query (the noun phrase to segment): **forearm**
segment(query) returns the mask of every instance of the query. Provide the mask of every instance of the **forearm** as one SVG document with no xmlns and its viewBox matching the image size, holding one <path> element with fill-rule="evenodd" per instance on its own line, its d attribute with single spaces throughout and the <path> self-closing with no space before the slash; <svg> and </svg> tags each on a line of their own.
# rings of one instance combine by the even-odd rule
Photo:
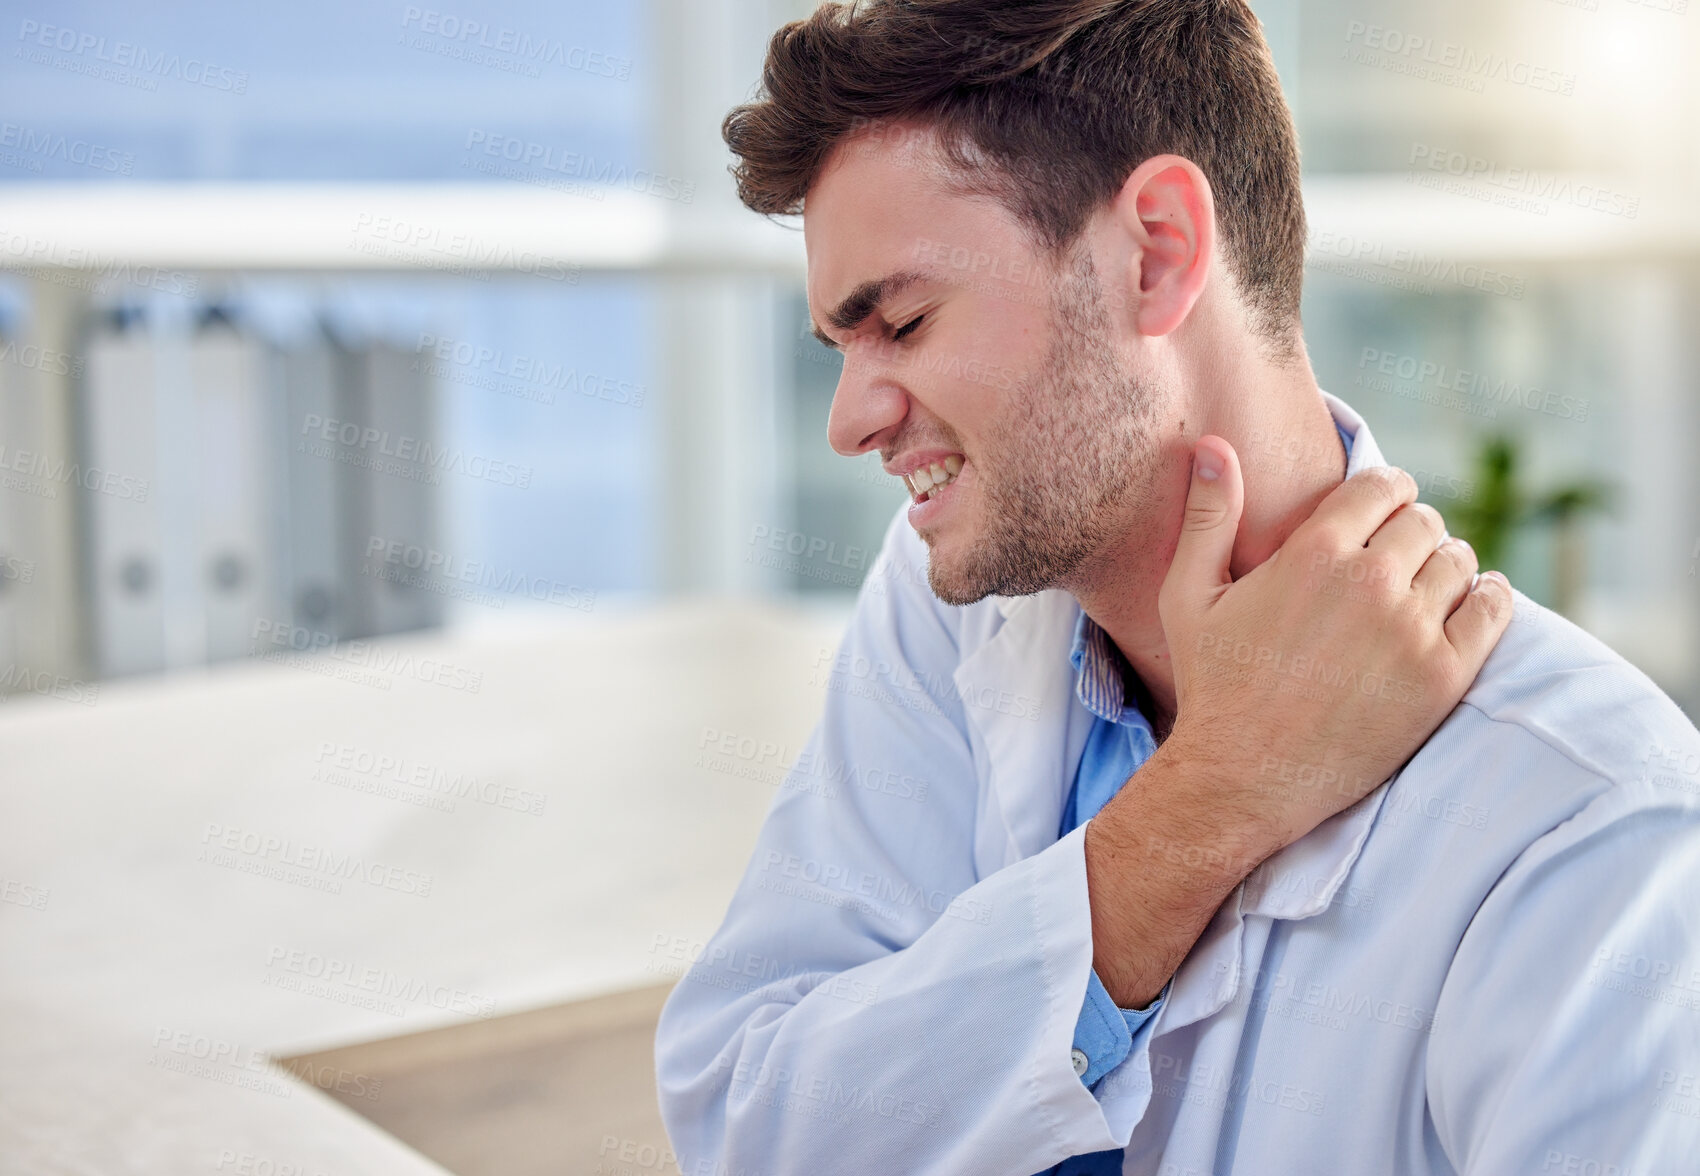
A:
<svg viewBox="0 0 1700 1176">
<path fill-rule="evenodd" d="M 1084 845 L 1094 950 L 1094 967 L 1110 996 L 1123 1008 L 1142 1008 L 1157 996 L 1199 938 L 1221 904 L 1256 866 L 1279 847 L 1270 835 L 1203 799 L 1210 794 L 1198 784 L 1223 769 L 1172 740 L 1167 740 L 1087 826 Z"/>
<path fill-rule="evenodd" d="M 1245 492 L 1237 457 L 1221 437 L 1199 438 L 1179 539 L 1157 600 L 1166 650 L 1138 672 L 1172 680 L 1175 731 L 1086 827 L 1085 852 L 1095 968 L 1108 993 L 1125 1009 L 1150 1001 L 1183 960 L 1228 895 L 1261 861 L 1375 789 L 1417 750 L 1456 705 L 1509 623 L 1513 603 L 1508 583 L 1491 573 L 1477 577 L 1475 553 L 1457 541 L 1441 542 L 1445 523 L 1433 509 L 1416 503 L 1417 485 L 1408 474 L 1388 468 L 1363 468 L 1332 490 L 1269 558 L 1232 576 Z M 1248 768 L 1272 763 L 1308 774 L 1315 787 L 1271 788 Z"/>
<path fill-rule="evenodd" d="M 1072 1066 L 1069 1042 L 1091 953 L 1081 844 L 1071 837 L 985 877 L 963 892 L 913 940 L 894 950 L 853 931 L 869 916 L 850 907 L 823 907 L 747 883 L 734 900 L 726 924 L 675 988 L 657 1030 L 658 1089 L 662 1111 L 684 1170 L 787 1172 L 836 1171 L 853 1155 L 859 1170 L 927 1174 L 1045 1170 L 1064 1158 L 1126 1143 L 1110 1134 Z M 1073 1109 L 1064 1122 L 1027 1113 L 1036 1100 L 1048 1107 Z M 764 963 L 784 959 L 786 975 L 767 980 Z M 843 931 L 823 939 L 822 931 L 835 922 Z"/>
</svg>

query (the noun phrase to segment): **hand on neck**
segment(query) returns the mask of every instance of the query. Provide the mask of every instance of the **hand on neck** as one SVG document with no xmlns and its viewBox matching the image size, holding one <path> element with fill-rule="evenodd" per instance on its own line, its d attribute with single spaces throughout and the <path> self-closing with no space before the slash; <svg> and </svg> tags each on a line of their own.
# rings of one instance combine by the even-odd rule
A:
<svg viewBox="0 0 1700 1176">
<path fill-rule="evenodd" d="M 1294 366 L 1252 365 L 1257 377 L 1193 391 L 1185 417 L 1164 436 L 1148 501 L 1132 505 L 1120 538 L 1109 545 L 1066 586 L 1126 658 L 1149 699 L 1147 715 L 1160 738 L 1166 734 L 1174 719 L 1175 695 L 1169 652 L 1157 611 L 1157 596 L 1173 556 L 1184 513 L 1193 449 L 1199 436 L 1212 433 L 1229 441 L 1237 451 L 1245 480 L 1245 506 L 1229 569 L 1236 580 L 1269 558 L 1327 494 L 1344 479 L 1346 452 L 1303 353 Z"/>
</svg>

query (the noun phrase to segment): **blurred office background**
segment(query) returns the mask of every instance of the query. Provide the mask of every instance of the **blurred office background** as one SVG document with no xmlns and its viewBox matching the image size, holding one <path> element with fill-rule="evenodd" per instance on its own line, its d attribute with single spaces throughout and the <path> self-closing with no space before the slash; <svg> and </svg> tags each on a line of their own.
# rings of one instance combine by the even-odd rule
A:
<svg viewBox="0 0 1700 1176">
<path fill-rule="evenodd" d="M 244 619 L 292 624 L 333 639 L 478 619 L 542 600 L 579 609 L 694 590 L 842 600 L 855 590 L 900 493 L 874 466 L 830 454 L 823 427 L 839 360 L 807 338 L 796 235 L 740 216 L 724 172 L 716 121 L 752 84 L 766 32 L 805 3 L 749 2 L 689 20 L 658 3 L 446 11 L 388 6 L 115 13 L 99 5 L 12 10 L 0 167 L 8 207 L 0 296 L 8 460 L 4 637 L 34 666 L 82 678 L 151 671 L 242 652 Z M 1311 194 L 1314 257 L 1305 310 L 1311 356 L 1325 388 L 1351 399 L 1436 502 L 1465 523 L 1494 491 L 1483 448 L 1506 439 L 1524 506 L 1506 511 L 1504 562 L 1526 590 L 1598 629 L 1686 702 L 1695 699 L 1700 652 L 1694 564 L 1695 297 L 1696 84 L 1684 66 L 1695 34 L 1681 0 L 1530 0 L 1484 7 L 1267 0 L 1259 6 L 1298 120 Z"/>
<path fill-rule="evenodd" d="M 377 742 L 531 781 L 546 775 L 557 832 L 523 848 L 491 833 L 486 854 L 553 854 L 612 778 L 562 768 L 645 688 L 684 706 L 636 801 L 724 827 L 722 842 L 668 874 L 699 905 L 640 917 L 627 947 L 648 968 L 655 938 L 710 930 L 771 791 L 704 774 L 688 740 L 732 730 L 795 755 L 819 693 L 795 662 L 831 642 L 903 493 L 870 458 L 847 462 L 828 449 L 824 429 L 839 361 L 807 332 L 800 233 L 745 214 L 733 199 L 717 125 L 755 82 L 767 36 L 807 0 L 413 4 L 0 4 L 0 561 L 0 742 L 31 739 L 37 774 L 7 782 L 14 816 L 48 813 L 58 768 L 107 739 L 135 777 L 126 805 L 171 765 L 143 760 L 127 732 L 158 725 L 213 739 L 197 708 L 232 691 L 306 746 Z M 1321 386 L 1350 400 L 1435 504 L 1526 591 L 1594 631 L 1700 714 L 1700 136 L 1700 19 L 1683 0 L 1255 0 L 1300 128 L 1313 244 L 1303 314 Z M 372 641 L 446 661 L 484 686 L 411 711 L 384 692 L 291 668 Z M 568 921 L 514 965 L 535 978 L 502 998 L 508 1009 L 629 987 L 626 964 L 584 964 L 598 931 Z M 339 794 L 396 854 L 432 859 L 474 824 L 415 829 L 436 815 Z M 373 1036 L 358 1020 L 280 1033 L 305 1049 Z M 767 675 L 782 718 L 757 695 L 732 718 L 724 696 Z M 10 867 L 46 892 L 59 867 L 44 855 Z M 494 701 L 508 672 L 530 674 L 521 705 Z M 102 803 L 109 761 L 87 761 L 88 804 Z M 476 981 L 500 990 L 501 969 L 483 960 Z M 709 782 L 680 802 L 666 780 Z M 241 792 L 244 759 L 216 784 Z M 573 885 L 619 890 L 610 873 Z M 425 1009 L 406 1029 L 448 1023 Z"/>
</svg>

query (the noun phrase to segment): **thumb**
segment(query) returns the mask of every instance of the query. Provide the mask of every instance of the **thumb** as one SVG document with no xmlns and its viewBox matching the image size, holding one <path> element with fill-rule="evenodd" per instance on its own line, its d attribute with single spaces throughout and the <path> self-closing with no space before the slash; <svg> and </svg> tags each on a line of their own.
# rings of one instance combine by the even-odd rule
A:
<svg viewBox="0 0 1700 1176">
<path fill-rule="evenodd" d="M 1243 505 L 1243 483 L 1236 453 L 1230 444 L 1218 436 L 1201 436 L 1195 450 L 1185 511 L 1176 550 L 1161 591 L 1160 605 L 1163 611 L 1178 611 L 1175 615 L 1192 616 L 1210 604 L 1231 581 L 1229 565 Z"/>
</svg>

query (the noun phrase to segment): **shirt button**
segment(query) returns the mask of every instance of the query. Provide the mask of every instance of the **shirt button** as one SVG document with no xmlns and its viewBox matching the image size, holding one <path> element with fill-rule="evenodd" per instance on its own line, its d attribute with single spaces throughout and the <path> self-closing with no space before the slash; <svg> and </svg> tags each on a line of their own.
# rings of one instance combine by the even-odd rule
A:
<svg viewBox="0 0 1700 1176">
<path fill-rule="evenodd" d="M 1089 1059 L 1085 1052 L 1077 1048 L 1071 1051 L 1071 1061 L 1073 1069 L 1077 1076 L 1083 1076 L 1089 1066 Z"/>
</svg>

